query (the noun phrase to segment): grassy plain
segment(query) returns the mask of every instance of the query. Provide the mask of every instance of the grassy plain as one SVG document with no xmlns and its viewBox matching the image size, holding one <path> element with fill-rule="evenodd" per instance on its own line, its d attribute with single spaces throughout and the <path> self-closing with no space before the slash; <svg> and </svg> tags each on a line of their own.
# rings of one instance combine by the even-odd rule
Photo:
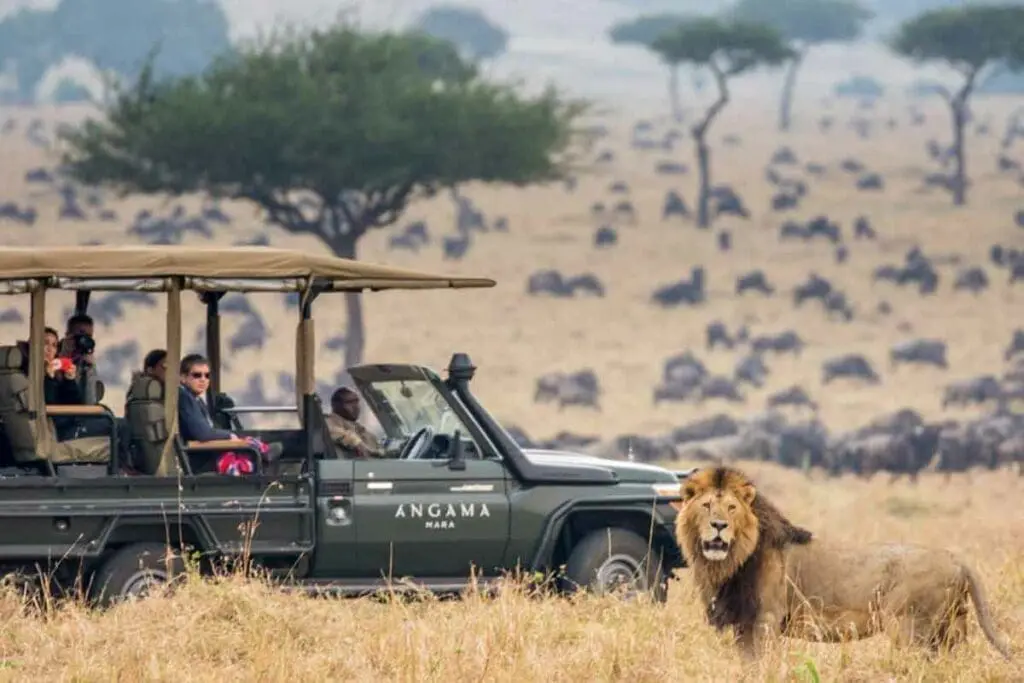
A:
<svg viewBox="0 0 1024 683">
<path fill-rule="evenodd" d="M 158 596 L 101 613 L 70 604 L 43 615 L 26 610 L 17 593 L 0 596 L 0 680 L 97 681 L 239 681 L 457 681 L 583 683 L 610 681 L 825 681 L 875 683 L 879 681 L 1015 682 L 1024 679 L 1022 659 L 1007 664 L 988 647 L 971 615 L 968 644 L 952 655 L 931 661 L 914 652 L 895 651 L 882 636 L 847 645 L 822 645 L 790 640 L 760 675 L 744 668 L 724 637 L 707 627 L 685 570 L 672 585 L 667 605 L 627 604 L 610 599 L 534 599 L 511 583 L 496 597 L 471 596 L 461 601 L 376 602 L 288 596 L 254 580 L 189 581 L 174 597 Z M 919 485 L 867 483 L 846 478 L 825 483 L 807 481 L 796 472 L 768 465 L 750 468 L 765 495 L 773 497 L 795 520 L 832 539 L 854 541 L 914 541 L 954 548 L 976 565 L 992 601 L 997 624 L 1019 653 L 1024 642 L 1024 514 L 1019 507 L 1021 481 L 991 472 L 946 486 L 938 478 L 926 477 Z"/>
</svg>

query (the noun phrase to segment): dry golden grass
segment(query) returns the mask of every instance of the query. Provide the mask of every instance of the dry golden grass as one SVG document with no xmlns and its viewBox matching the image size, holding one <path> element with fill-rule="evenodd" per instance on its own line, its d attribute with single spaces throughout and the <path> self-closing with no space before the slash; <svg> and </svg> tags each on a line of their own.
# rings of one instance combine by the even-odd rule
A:
<svg viewBox="0 0 1024 683">
<path fill-rule="evenodd" d="M 719 410 L 739 414 L 760 410 L 767 393 L 801 382 L 822 405 L 822 417 L 831 428 L 853 427 L 886 410 L 908 406 L 938 417 L 941 386 L 949 379 L 1000 370 L 1002 350 L 1019 321 L 1022 294 L 1008 287 L 1001 272 L 981 298 L 952 293 L 950 268 L 933 299 L 869 283 L 869 273 L 880 263 L 898 260 L 913 241 L 932 253 L 962 253 L 970 263 L 983 264 L 991 242 L 1024 247 L 1024 232 L 1012 226 L 1012 212 L 1021 207 L 1020 186 L 994 172 L 996 138 L 970 135 L 971 205 L 954 210 L 946 196 L 916 194 L 927 137 L 948 138 L 948 116 L 937 103 L 924 107 L 930 121 L 924 129 L 908 128 L 904 102 L 882 103 L 873 118 L 898 117 L 901 126 L 863 142 L 844 129 L 825 138 L 811 125 L 820 112 L 809 102 L 799 108 L 800 129 L 785 140 L 803 160 L 829 164 L 829 176 L 811 183 L 810 195 L 794 219 L 827 212 L 848 230 L 854 216 L 868 214 L 883 238 L 879 244 L 854 245 L 849 265 L 836 268 L 825 245 L 779 245 L 762 168 L 782 139 L 763 123 L 774 102 L 738 102 L 725 113 L 713 137 L 740 134 L 743 146 L 716 148 L 715 177 L 736 187 L 755 215 L 751 221 L 722 220 L 734 233 L 736 249 L 725 258 L 715 250 L 712 233 L 659 221 L 662 193 L 674 186 L 693 204 L 697 179 L 657 177 L 653 165 L 667 156 L 693 164 L 688 142 L 671 155 L 627 149 L 628 118 L 617 129 L 619 160 L 612 171 L 583 178 L 575 195 L 554 186 L 515 191 L 473 186 L 465 191 L 489 215 L 508 215 L 510 234 L 481 236 L 462 263 L 443 262 L 436 243 L 420 254 L 388 252 L 389 230 L 370 235 L 360 247 L 363 259 L 433 270 L 493 276 L 499 286 L 478 292 L 392 293 L 366 297 L 367 361 L 418 362 L 442 368 L 453 351 L 468 351 L 480 369 L 475 383 L 483 401 L 498 417 L 542 438 L 563 429 L 609 437 L 624 432 L 653 433 Z M 236 581 L 193 584 L 175 598 L 156 598 L 100 614 L 72 606 L 45 617 L 23 615 L 17 597 L 1 600 L 0 680 L 244 680 L 463 681 L 741 680 L 746 674 L 724 641 L 705 626 L 684 572 L 665 609 L 603 601 L 531 601 L 513 591 L 494 600 L 394 605 L 281 596 L 256 583 Z M 794 520 L 840 539 L 915 540 L 958 549 L 977 566 L 995 605 L 997 622 L 1019 649 L 1024 641 L 1024 480 L 993 472 L 957 477 L 950 486 L 928 475 L 917 487 L 842 479 L 819 483 L 769 466 L 750 466 L 762 487 Z M 733 327 L 747 320 L 755 333 L 795 327 L 811 344 L 801 359 L 772 359 L 769 384 L 742 405 L 650 406 L 664 357 L 691 348 L 719 372 L 731 369 L 736 353 L 703 351 L 704 325 L 717 317 Z M 969 647 L 938 663 L 892 650 L 881 638 L 841 647 L 798 643 L 773 669 L 774 680 L 809 680 L 807 661 L 828 681 L 1024 681 L 1024 667 L 1001 662 L 982 640 L 973 617 Z M 55 198 L 39 200 L 44 220 L 32 229 L 2 226 L 6 244 L 125 242 L 124 228 L 139 208 L 160 206 L 153 198 L 111 202 L 123 215 L 118 225 L 57 223 Z M 534 378 L 543 372 L 594 367 L 605 389 L 602 411 L 556 410 L 531 403 Z M 254 296 L 273 334 L 264 351 L 235 353 L 225 390 L 240 388 L 250 370 L 291 371 L 293 325 L 276 299 Z M 615 178 L 629 181 L 641 224 L 621 230 L 620 245 L 606 252 L 593 250 L 589 207 Z M 571 301 L 526 298 L 526 275 L 543 267 L 595 272 L 609 287 L 606 299 Z M 815 304 L 794 311 L 786 292 L 815 268 L 849 293 L 859 315 L 851 324 L 828 322 Z M 888 345 L 911 336 L 940 336 L 950 341 L 950 372 L 916 369 L 888 372 Z M 696 263 L 706 265 L 713 295 L 704 308 L 664 312 L 646 303 L 653 288 L 685 276 Z M 881 387 L 837 386 L 826 391 L 819 384 L 820 360 L 845 351 L 864 352 L 884 374 Z M 0 199 L 20 200 L 28 190 L 21 179 L 26 168 L 47 162 L 43 153 L 17 138 L 0 139 Z M 103 346 L 136 336 L 145 349 L 163 344 L 162 311 L 132 310 L 130 320 L 97 331 Z M 250 206 L 230 206 L 237 226 L 216 240 L 224 244 L 265 231 L 276 245 L 320 249 L 316 241 L 263 226 Z M 735 299 L 731 292 L 736 273 L 762 267 L 784 294 L 773 299 Z M 887 179 L 884 193 L 858 193 L 836 163 L 854 154 Z M 416 202 L 402 223 L 426 218 L 434 235 L 450 232 L 454 213 L 447 198 Z M 320 340 L 344 330 L 341 302 L 321 304 L 317 321 Z M 998 129 L 1014 101 L 980 100 L 975 109 Z M 340 369 L 340 358 L 321 349 L 316 360 L 322 377 Z M 895 314 L 881 319 L 870 314 L 880 299 L 891 301 Z M 202 312 L 194 302 L 184 311 L 200 324 Z M 55 299 L 50 324 L 70 300 Z M 106 402 L 120 407 L 121 391 L 113 387 Z M 11 340 L 25 333 L 10 326 L 0 333 Z M 840 126 L 851 113 L 836 104 Z"/>
<path fill-rule="evenodd" d="M 612 599 L 531 599 L 513 585 L 493 599 L 472 595 L 461 601 L 378 602 L 367 599 L 336 600 L 288 596 L 251 579 L 191 580 L 173 597 L 154 597 L 101 612 L 70 605 L 43 616 L 25 614 L 17 594 L 0 598 L 0 680 L 155 681 L 187 679 L 197 681 L 538 681 L 561 682 L 630 681 L 809 681 L 812 667 L 823 681 L 1024 681 L 1024 658 L 1007 664 L 985 643 L 972 613 L 967 644 L 954 654 L 930 661 L 916 652 L 894 650 L 882 636 L 847 645 L 821 645 L 789 640 L 765 674 L 745 669 L 724 637 L 706 626 L 685 570 L 671 587 L 668 605 L 625 604 Z M 847 478 L 823 483 L 807 481 L 796 473 L 769 465 L 749 467 L 764 494 L 772 497 L 796 521 L 837 540 L 913 541 L 955 548 L 976 566 L 988 592 L 998 625 L 1019 653 L 1024 649 L 1024 515 L 1019 506 L 1021 482 L 991 472 L 945 486 L 938 477 L 926 477 L 918 486 L 873 484 Z"/>
</svg>

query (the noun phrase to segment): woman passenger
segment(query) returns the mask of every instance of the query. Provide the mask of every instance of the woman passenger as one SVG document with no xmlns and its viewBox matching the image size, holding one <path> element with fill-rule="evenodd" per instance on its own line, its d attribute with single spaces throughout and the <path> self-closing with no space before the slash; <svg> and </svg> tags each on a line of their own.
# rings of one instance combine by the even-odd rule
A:
<svg viewBox="0 0 1024 683">
<path fill-rule="evenodd" d="M 60 339 L 56 329 L 46 327 L 44 333 L 43 359 L 45 364 L 44 389 L 45 403 L 51 405 L 83 405 L 84 399 L 80 385 L 77 381 L 77 367 L 67 359 L 57 357 Z M 72 416 L 54 416 L 53 421 L 58 440 L 67 440 L 73 438 L 76 426 L 76 418 Z"/>
</svg>

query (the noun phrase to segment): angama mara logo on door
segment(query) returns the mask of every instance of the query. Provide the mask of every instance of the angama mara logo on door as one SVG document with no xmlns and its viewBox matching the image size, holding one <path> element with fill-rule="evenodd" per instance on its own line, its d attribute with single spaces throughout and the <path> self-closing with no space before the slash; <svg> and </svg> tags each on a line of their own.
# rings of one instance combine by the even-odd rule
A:
<svg viewBox="0 0 1024 683">
<path fill-rule="evenodd" d="M 399 504 L 394 515 L 395 519 L 405 518 L 410 519 L 423 519 L 425 529 L 453 529 L 457 519 L 480 518 L 489 518 L 491 514 L 486 503 L 433 503 L 429 504 L 417 503 Z"/>
</svg>

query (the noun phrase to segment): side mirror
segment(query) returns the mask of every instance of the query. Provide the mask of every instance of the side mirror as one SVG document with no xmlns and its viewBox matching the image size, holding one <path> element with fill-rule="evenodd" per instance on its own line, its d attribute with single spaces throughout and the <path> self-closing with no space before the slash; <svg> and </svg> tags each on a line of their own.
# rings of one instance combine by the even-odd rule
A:
<svg viewBox="0 0 1024 683">
<path fill-rule="evenodd" d="M 98 403 L 102 401 L 105 395 L 105 384 L 100 380 L 96 380 L 96 400 Z"/>
<path fill-rule="evenodd" d="M 462 471 L 466 469 L 466 463 L 463 451 L 463 446 L 460 431 L 455 431 L 451 438 L 452 440 L 449 449 L 449 469 L 454 470 Z"/>
</svg>

